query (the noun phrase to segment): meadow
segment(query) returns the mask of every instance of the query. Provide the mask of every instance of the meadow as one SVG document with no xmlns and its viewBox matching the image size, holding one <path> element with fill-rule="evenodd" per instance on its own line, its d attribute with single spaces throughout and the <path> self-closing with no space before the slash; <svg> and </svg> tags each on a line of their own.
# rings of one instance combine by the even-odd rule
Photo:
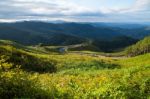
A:
<svg viewBox="0 0 150 99">
<path fill-rule="evenodd" d="M 112 57 L 97 57 L 83 54 L 67 53 L 62 54 L 46 50 L 42 47 L 37 48 L 33 47 L 28 47 L 11 42 L 1 41 L 0 46 L 0 97 L 3 97 L 3 99 L 18 98 L 44 99 L 149 99 L 150 97 L 150 54 L 139 55 L 139 56 L 128 58 L 121 58 L 115 59 Z"/>
</svg>

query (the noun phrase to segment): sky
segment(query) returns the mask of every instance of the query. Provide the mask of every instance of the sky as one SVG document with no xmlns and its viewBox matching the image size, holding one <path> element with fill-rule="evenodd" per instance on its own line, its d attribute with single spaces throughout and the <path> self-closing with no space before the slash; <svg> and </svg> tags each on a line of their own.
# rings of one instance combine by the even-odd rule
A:
<svg viewBox="0 0 150 99">
<path fill-rule="evenodd" d="M 27 21 L 33 20 L 48 21 L 62 20 L 66 21 L 81 22 L 150 22 L 150 0 L 1 0 L 0 3 L 0 22 L 5 22 L 22 21 L 26 20 Z"/>
</svg>

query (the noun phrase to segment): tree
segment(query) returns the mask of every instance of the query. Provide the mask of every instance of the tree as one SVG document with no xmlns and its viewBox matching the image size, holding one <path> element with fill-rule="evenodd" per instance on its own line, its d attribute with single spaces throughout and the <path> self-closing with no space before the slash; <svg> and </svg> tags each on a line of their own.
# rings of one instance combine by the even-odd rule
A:
<svg viewBox="0 0 150 99">
<path fill-rule="evenodd" d="M 126 49 L 126 54 L 129 56 L 135 56 L 148 53 L 150 52 L 150 36 L 148 37 L 147 37 L 142 40 L 138 42 L 134 45 L 131 46 Z"/>
</svg>

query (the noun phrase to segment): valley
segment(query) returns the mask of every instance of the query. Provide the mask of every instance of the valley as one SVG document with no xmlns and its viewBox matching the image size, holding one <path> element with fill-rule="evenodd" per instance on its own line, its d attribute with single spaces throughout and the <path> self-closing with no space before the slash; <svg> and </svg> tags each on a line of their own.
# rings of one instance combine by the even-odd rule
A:
<svg viewBox="0 0 150 99">
<path fill-rule="evenodd" d="M 1 0 L 0 3 L 0 99 L 150 99 L 150 0 Z"/>
<path fill-rule="evenodd" d="M 62 48 L 62 46 L 45 46 L 41 45 L 33 46 L 27 46 L 10 41 L 2 40 L 0 42 L 0 85 L 1 87 L 0 92 L 0 96 L 7 99 L 12 97 L 17 98 L 28 98 L 26 97 L 35 98 L 42 98 L 46 99 L 55 98 L 60 98 L 64 99 L 69 98 L 86 98 L 84 99 L 93 98 L 100 98 L 104 99 L 109 98 L 125 98 L 127 99 L 132 98 L 147 99 L 150 94 L 150 76 L 149 78 L 150 72 L 150 54 L 146 53 L 142 55 L 138 55 L 135 57 L 128 57 L 124 51 L 114 53 L 110 53 L 87 51 L 72 51 L 68 50 L 68 51 L 64 53 L 60 53 L 58 49 L 59 47 Z M 150 42 L 145 43 L 150 45 Z"/>
</svg>

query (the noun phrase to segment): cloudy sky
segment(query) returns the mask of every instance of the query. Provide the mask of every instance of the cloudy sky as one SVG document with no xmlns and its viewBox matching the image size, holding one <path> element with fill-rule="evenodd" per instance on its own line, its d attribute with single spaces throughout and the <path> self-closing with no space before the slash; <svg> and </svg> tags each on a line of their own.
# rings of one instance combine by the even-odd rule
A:
<svg viewBox="0 0 150 99">
<path fill-rule="evenodd" d="M 3 22 L 3 21 L 8 22 L 12 21 L 31 20 L 40 20 L 47 21 L 58 20 L 73 21 L 77 21 L 82 22 L 80 21 L 89 22 L 93 22 L 91 21 L 98 22 L 146 22 L 150 22 L 150 0 L 1 0 L 0 3 L 0 21 Z"/>
</svg>

